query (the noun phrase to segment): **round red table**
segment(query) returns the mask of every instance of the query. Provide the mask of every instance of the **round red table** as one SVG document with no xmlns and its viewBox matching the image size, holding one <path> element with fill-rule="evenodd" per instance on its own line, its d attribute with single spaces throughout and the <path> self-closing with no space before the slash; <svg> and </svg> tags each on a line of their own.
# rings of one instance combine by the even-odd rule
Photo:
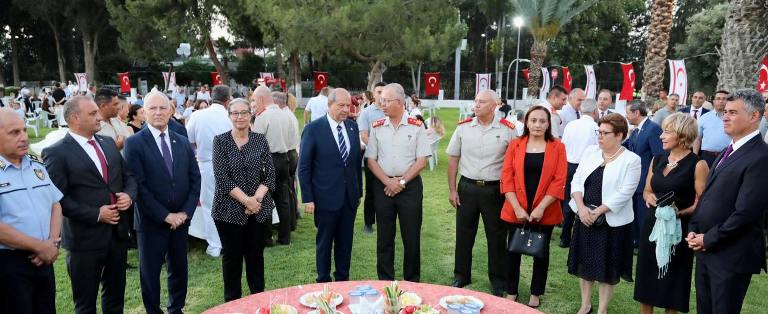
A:
<svg viewBox="0 0 768 314">
<path fill-rule="evenodd" d="M 442 314 L 447 311 L 438 305 L 439 301 L 443 296 L 452 295 L 467 295 L 476 297 L 485 303 L 481 313 L 522 313 L 542 313 L 536 310 L 515 302 L 488 294 L 471 290 L 431 284 L 400 281 L 399 283 L 402 290 L 418 294 L 422 299 L 422 303 L 436 306 Z M 268 291 L 252 295 L 214 307 L 204 312 L 209 314 L 218 313 L 254 313 L 258 307 L 267 307 L 271 303 L 288 304 L 297 308 L 298 312 L 302 314 L 314 310 L 299 304 L 299 297 L 307 292 L 322 291 L 324 284 L 310 284 L 302 286 L 296 286 Z M 350 313 L 349 306 L 349 292 L 362 285 L 369 285 L 381 292 L 384 286 L 389 285 L 390 281 L 349 281 L 328 283 L 333 291 L 340 293 L 344 296 L 344 302 L 336 308 L 343 313 Z"/>
</svg>

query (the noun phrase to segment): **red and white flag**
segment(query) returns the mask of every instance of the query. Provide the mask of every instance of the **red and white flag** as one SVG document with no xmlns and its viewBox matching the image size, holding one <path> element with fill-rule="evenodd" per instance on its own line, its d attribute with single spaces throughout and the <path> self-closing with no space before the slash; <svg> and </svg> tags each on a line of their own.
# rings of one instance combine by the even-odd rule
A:
<svg viewBox="0 0 768 314">
<path fill-rule="evenodd" d="M 522 69 L 522 73 L 524 78 L 526 82 L 529 80 L 529 69 Z"/>
<path fill-rule="evenodd" d="M 167 89 L 167 91 L 175 91 L 176 89 L 176 81 L 175 72 L 162 72 L 162 73 L 164 80 L 165 85 Z"/>
<path fill-rule="evenodd" d="M 118 73 L 118 78 L 120 82 L 120 92 L 123 93 L 130 93 L 131 86 L 129 77 L 128 72 L 123 72 L 125 73 Z"/>
<path fill-rule="evenodd" d="M 572 88 L 571 86 L 572 82 L 572 78 L 568 67 L 562 67 L 563 79 L 563 86 L 570 94 L 570 92 Z"/>
<path fill-rule="evenodd" d="M 217 72 L 210 72 L 212 83 L 213 86 L 220 85 L 222 84 L 221 77 L 219 73 Z"/>
<path fill-rule="evenodd" d="M 543 99 L 542 100 L 546 99 L 548 93 L 551 87 L 551 82 L 549 72 L 547 68 L 542 66 L 541 70 L 542 74 L 541 77 L 542 79 L 542 83 L 540 89 L 539 99 Z"/>
<path fill-rule="evenodd" d="M 636 79 L 636 75 L 634 71 L 633 64 L 631 63 L 626 64 L 622 62 L 623 78 L 624 76 L 622 89 L 618 100 L 624 100 L 629 101 L 634 98 L 634 94 Z"/>
<path fill-rule="evenodd" d="M 319 72 L 315 71 L 314 74 L 314 90 L 316 91 L 320 91 L 320 90 L 328 85 L 328 72 Z"/>
<path fill-rule="evenodd" d="M 274 76 L 272 72 L 260 72 L 260 78 L 267 80 L 265 79 L 269 78 L 274 78 Z"/>
<path fill-rule="evenodd" d="M 424 72 L 425 86 L 425 96 L 435 96 L 439 95 L 440 85 L 440 72 Z"/>
<path fill-rule="evenodd" d="M 78 91 L 81 92 L 87 92 L 89 85 L 87 75 L 86 73 L 74 73 L 78 87 Z"/>
<path fill-rule="evenodd" d="M 673 94 L 677 94 L 679 97 L 679 101 L 678 105 L 685 105 L 687 97 L 687 87 L 688 89 L 687 75 L 684 60 L 668 60 L 669 64 L 670 72 L 670 78 L 669 95 Z"/>
<path fill-rule="evenodd" d="M 585 65 L 586 84 L 585 89 L 586 94 L 586 98 L 591 99 L 596 99 L 596 77 L 593 65 Z"/>
<path fill-rule="evenodd" d="M 758 74 L 758 81 L 757 88 L 758 92 L 762 93 L 766 91 L 768 91 L 768 56 L 766 56 L 761 62 Z"/>
<path fill-rule="evenodd" d="M 479 73 L 477 74 L 476 75 L 476 93 L 474 94 L 478 94 L 481 91 L 486 90 L 491 88 L 491 73 Z"/>
</svg>

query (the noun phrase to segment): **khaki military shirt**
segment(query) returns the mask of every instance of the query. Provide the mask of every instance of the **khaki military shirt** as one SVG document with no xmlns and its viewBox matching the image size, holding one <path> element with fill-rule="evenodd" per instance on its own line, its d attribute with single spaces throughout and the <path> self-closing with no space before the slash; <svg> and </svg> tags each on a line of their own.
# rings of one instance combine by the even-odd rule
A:
<svg viewBox="0 0 768 314">
<path fill-rule="evenodd" d="M 273 104 L 266 107 L 266 109 L 258 115 L 255 119 L 252 130 L 257 133 L 265 134 L 271 153 L 285 153 L 292 148 L 289 147 L 296 136 L 297 136 L 292 123 L 290 114 L 280 109 L 278 105 Z"/>
<path fill-rule="evenodd" d="M 380 119 L 373 122 L 370 130 L 368 146 L 366 147 L 365 157 L 375 159 L 383 170 L 386 175 L 391 177 L 395 177 L 404 175 L 417 158 L 431 156 L 431 150 L 430 143 L 427 137 L 426 130 L 419 119 L 411 118 L 404 114 L 397 128 L 392 125 L 389 118 Z"/>
<path fill-rule="evenodd" d="M 517 131 L 512 123 L 506 120 L 495 117 L 493 122 L 487 127 L 481 125 L 476 117 L 461 121 L 454 132 L 445 153 L 451 156 L 459 157 L 459 175 L 475 180 L 496 181 L 500 180 L 503 161 L 508 144 L 517 137 Z"/>
</svg>

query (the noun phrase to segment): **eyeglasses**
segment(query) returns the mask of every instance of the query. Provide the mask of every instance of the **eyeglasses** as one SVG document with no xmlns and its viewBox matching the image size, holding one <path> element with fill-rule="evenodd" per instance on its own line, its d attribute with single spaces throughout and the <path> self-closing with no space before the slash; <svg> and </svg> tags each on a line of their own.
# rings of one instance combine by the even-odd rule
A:
<svg viewBox="0 0 768 314">
<path fill-rule="evenodd" d="M 230 117 L 236 117 L 234 118 L 244 117 L 248 117 L 252 114 L 251 113 L 250 111 L 242 111 L 238 112 L 229 112 Z"/>
<path fill-rule="evenodd" d="M 608 134 L 612 134 L 617 132 L 612 132 L 602 131 L 596 130 L 595 132 L 596 136 L 600 137 L 601 136 L 607 136 Z"/>
</svg>

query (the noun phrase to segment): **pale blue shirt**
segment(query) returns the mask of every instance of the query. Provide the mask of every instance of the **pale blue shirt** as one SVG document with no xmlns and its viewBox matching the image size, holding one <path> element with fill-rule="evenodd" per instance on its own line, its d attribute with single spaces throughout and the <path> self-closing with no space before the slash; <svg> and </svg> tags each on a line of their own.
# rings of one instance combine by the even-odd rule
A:
<svg viewBox="0 0 768 314">
<path fill-rule="evenodd" d="M 731 139 L 724 131 L 724 124 L 721 118 L 718 116 L 716 111 L 711 111 L 701 116 L 698 120 L 698 131 L 702 138 L 701 141 L 701 150 L 713 152 L 720 152 L 726 148 L 730 143 Z"/>
<path fill-rule="evenodd" d="M 383 110 L 379 108 L 376 104 L 372 104 L 364 109 L 361 113 L 357 120 L 358 127 L 360 131 L 369 131 L 370 128 L 373 122 L 381 119 L 385 117 Z"/>
<path fill-rule="evenodd" d="M 30 237 L 40 240 L 48 240 L 50 233 L 50 223 L 52 206 L 61 200 L 63 195 L 60 191 L 52 182 L 44 164 L 33 160 L 28 156 L 23 156 L 20 169 L 0 155 L 0 222 L 1 222 Z M 0 244 L 0 249 L 13 249 Z"/>
</svg>

